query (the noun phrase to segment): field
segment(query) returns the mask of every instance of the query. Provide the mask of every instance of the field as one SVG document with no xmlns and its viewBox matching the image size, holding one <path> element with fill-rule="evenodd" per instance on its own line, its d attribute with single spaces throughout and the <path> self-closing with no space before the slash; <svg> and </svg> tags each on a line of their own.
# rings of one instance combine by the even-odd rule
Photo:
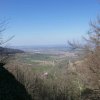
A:
<svg viewBox="0 0 100 100">
<path fill-rule="evenodd" d="M 30 67 L 33 71 L 34 73 L 41 74 L 46 73 L 54 75 L 52 74 L 57 73 L 60 71 L 63 72 L 60 70 L 65 70 L 67 68 L 70 61 L 71 60 L 75 60 L 75 57 L 77 56 L 73 55 L 73 53 L 66 52 L 60 53 L 62 52 L 57 52 L 56 54 L 48 52 L 49 53 L 38 52 L 40 53 L 34 52 L 36 53 L 28 53 L 16 54 L 14 60 L 13 60 L 16 66 L 16 63 L 22 66 L 26 66 Z"/>
</svg>

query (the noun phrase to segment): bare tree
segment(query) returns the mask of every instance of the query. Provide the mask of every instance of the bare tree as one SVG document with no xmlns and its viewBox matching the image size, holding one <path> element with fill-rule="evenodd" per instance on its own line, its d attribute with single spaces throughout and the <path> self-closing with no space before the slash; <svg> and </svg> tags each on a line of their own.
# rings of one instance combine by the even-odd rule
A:
<svg viewBox="0 0 100 100">
<path fill-rule="evenodd" d="M 7 24 L 5 20 L 3 21 L 1 21 L 0 24 L 0 66 L 2 66 L 6 64 L 10 56 L 9 55 L 7 52 L 7 48 L 6 50 L 3 46 L 5 44 L 13 38 L 14 36 L 11 37 L 4 41 L 2 35 L 3 33 L 6 29 L 6 24 Z"/>
<path fill-rule="evenodd" d="M 83 55 L 80 55 L 82 59 L 83 57 L 84 58 L 84 54 L 85 56 L 85 60 L 83 59 L 84 60 L 84 63 L 81 63 L 88 68 L 93 74 L 94 75 L 96 76 L 96 80 L 99 82 L 97 83 L 100 88 L 100 18 L 97 18 L 97 20 L 93 22 L 90 22 L 90 30 L 88 32 L 87 37 L 83 37 L 84 42 L 83 43 L 82 45 L 80 42 L 75 42 L 77 41 L 71 42 L 69 41 L 68 43 L 70 47 L 70 48 L 74 50 L 75 49 L 80 49 L 83 54 Z"/>
<path fill-rule="evenodd" d="M 83 51 L 87 51 L 88 53 L 92 53 L 96 51 L 98 49 L 100 49 L 100 19 L 99 16 L 95 22 L 90 22 L 90 27 L 91 27 L 87 34 L 87 37 L 82 37 L 84 41 L 83 44 L 78 41 L 71 41 L 73 42 L 69 41 L 68 42 L 68 43 L 71 49 L 76 50 L 74 49 L 79 49 Z"/>
</svg>

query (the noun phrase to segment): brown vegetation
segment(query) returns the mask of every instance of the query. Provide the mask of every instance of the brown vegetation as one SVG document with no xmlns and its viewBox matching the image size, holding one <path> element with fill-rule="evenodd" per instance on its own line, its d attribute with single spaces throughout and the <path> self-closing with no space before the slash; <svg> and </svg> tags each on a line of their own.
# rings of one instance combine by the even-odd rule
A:
<svg viewBox="0 0 100 100">
<path fill-rule="evenodd" d="M 89 32 L 88 33 L 88 38 L 84 38 L 84 39 L 86 43 L 83 45 L 80 44 L 75 42 L 74 43 L 70 42 L 69 43 L 73 50 L 74 49 L 79 49 L 82 53 L 81 58 L 83 58 L 83 60 L 78 63 L 76 63 L 75 61 L 74 66 L 78 75 L 83 82 L 85 86 L 86 89 L 84 90 L 85 92 L 85 96 L 85 100 L 89 99 L 90 100 L 99 100 L 100 98 L 100 19 L 98 18 L 96 22 L 90 24 L 91 26 L 91 28 Z M 96 92 L 95 93 L 95 88 L 98 91 Z M 87 92 L 86 91 L 88 91 L 89 88 L 89 92 Z"/>
</svg>

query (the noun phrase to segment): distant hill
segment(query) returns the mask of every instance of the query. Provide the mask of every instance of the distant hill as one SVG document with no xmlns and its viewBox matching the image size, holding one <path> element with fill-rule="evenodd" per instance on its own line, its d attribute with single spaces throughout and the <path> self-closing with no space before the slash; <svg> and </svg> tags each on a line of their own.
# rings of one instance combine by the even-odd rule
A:
<svg viewBox="0 0 100 100">
<path fill-rule="evenodd" d="M 5 54 L 11 54 L 20 53 L 24 53 L 24 51 L 22 50 L 9 48 L 4 47 L 0 47 L 0 53 Z"/>
</svg>

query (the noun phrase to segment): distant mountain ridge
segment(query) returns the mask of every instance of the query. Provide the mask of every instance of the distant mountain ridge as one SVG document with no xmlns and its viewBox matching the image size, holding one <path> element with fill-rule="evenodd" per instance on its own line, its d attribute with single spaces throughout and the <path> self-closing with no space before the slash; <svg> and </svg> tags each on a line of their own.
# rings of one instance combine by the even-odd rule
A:
<svg viewBox="0 0 100 100">
<path fill-rule="evenodd" d="M 0 53 L 5 54 L 11 54 L 20 53 L 24 53 L 24 51 L 19 49 L 15 49 L 3 47 L 0 47 Z"/>
</svg>

